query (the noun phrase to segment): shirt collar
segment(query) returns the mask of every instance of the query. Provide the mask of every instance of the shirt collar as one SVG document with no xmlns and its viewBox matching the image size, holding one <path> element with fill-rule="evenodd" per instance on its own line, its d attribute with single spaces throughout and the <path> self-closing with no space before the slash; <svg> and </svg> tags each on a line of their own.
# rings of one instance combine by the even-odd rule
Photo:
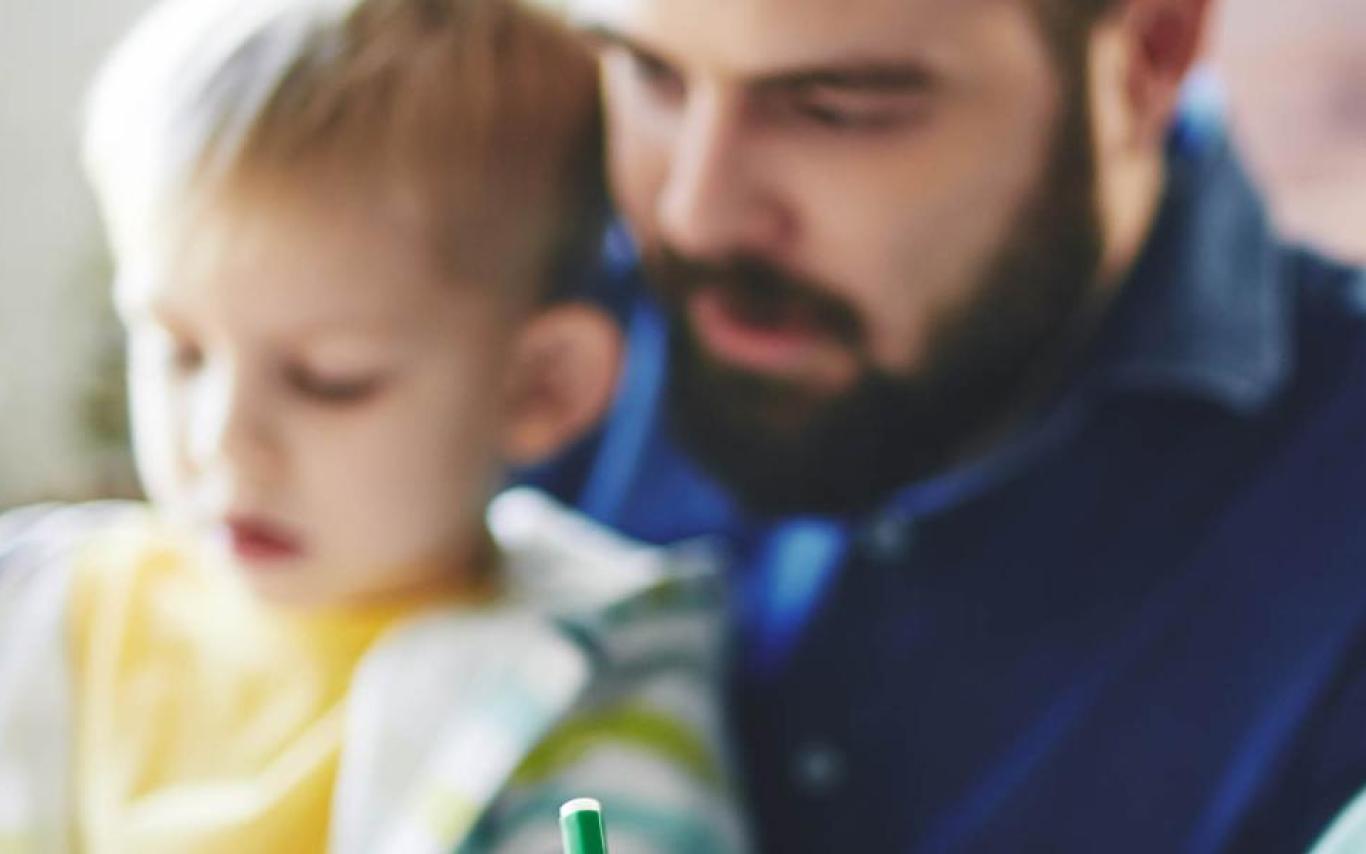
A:
<svg viewBox="0 0 1366 854">
<path fill-rule="evenodd" d="M 934 515 L 987 491 L 1038 456 L 1043 449 L 1064 441 L 1083 423 L 1097 392 L 1179 396 L 1206 400 L 1239 415 L 1253 415 L 1271 402 L 1286 383 L 1293 366 L 1292 296 L 1285 282 L 1282 257 L 1260 202 L 1221 129 L 1208 122 L 1197 127 L 1185 121 L 1173 131 L 1168 158 L 1168 184 L 1151 237 L 1096 337 L 1096 345 L 1067 392 L 1027 428 L 975 461 L 908 485 L 894 493 L 882 510 L 903 519 Z"/>
<path fill-rule="evenodd" d="M 1171 148 L 1166 195 L 1149 243 L 1117 300 L 1106 328 L 1102 328 L 1087 382 L 1109 390 L 1176 394 L 1209 400 L 1237 414 L 1253 414 L 1273 400 L 1293 368 L 1292 295 L 1284 283 L 1283 256 L 1271 232 L 1263 206 L 1221 132 L 1196 139 L 1185 137 Z"/>
</svg>

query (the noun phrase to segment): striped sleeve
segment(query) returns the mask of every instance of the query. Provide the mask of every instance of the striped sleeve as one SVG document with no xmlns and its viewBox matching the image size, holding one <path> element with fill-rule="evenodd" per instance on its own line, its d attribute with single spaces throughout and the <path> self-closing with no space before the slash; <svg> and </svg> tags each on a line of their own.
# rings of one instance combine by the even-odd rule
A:
<svg viewBox="0 0 1366 854">
<path fill-rule="evenodd" d="M 679 854 L 704 851 L 725 854 L 747 850 L 736 787 L 724 740 L 719 699 L 719 632 L 722 607 L 720 586 L 710 575 L 679 573 L 586 618 L 566 621 L 564 629 L 585 646 L 597 669 L 594 682 L 578 704 L 527 754 L 510 784 L 483 821 L 465 851 L 505 854 L 553 854 L 559 850 L 557 819 L 559 804 L 577 797 L 594 797 L 603 804 L 611 854 Z"/>
</svg>

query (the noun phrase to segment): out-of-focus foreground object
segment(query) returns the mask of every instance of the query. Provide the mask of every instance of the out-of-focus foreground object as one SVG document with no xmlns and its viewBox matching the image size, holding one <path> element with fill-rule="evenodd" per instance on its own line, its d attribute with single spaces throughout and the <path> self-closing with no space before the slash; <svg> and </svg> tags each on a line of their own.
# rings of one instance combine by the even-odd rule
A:
<svg viewBox="0 0 1366 854">
<path fill-rule="evenodd" d="M 1357 261 L 1366 260 L 1366 2 L 1356 0 L 1227 0 L 1213 52 L 1229 94 L 1231 123 L 1250 164 L 1270 196 L 1275 215 L 1285 232 Z"/>
<path fill-rule="evenodd" d="M 565 803 L 560 810 L 560 820 L 564 850 L 564 854 L 607 854 L 605 831 L 600 802 L 590 798 L 579 798 Z"/>
</svg>

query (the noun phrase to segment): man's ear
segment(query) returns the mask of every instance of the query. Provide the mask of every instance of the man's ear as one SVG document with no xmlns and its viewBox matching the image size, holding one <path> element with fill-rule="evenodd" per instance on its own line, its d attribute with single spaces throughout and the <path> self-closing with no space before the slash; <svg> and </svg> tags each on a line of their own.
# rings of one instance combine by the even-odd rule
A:
<svg viewBox="0 0 1366 854">
<path fill-rule="evenodd" d="M 519 466 L 530 465 L 545 459 L 587 433 L 605 414 L 614 392 L 622 356 L 621 334 L 615 322 L 604 311 L 583 303 L 566 303 L 540 311 L 523 326 L 515 341 L 506 397 L 505 426 L 502 447 L 506 462 Z"/>
<path fill-rule="evenodd" d="M 1213 0 L 1121 0 L 1120 22 L 1129 45 L 1129 59 L 1125 82 L 1135 132 L 1149 141 L 1164 137 L 1178 102 L 1183 81 L 1202 55 L 1212 13 Z"/>
</svg>

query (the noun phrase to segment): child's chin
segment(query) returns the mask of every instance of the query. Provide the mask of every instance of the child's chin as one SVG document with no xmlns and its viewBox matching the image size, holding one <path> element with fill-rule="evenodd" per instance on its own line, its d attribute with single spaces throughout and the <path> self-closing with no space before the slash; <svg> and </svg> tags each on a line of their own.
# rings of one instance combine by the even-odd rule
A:
<svg viewBox="0 0 1366 854">
<path fill-rule="evenodd" d="M 338 596 L 334 591 L 322 589 L 316 577 L 304 566 L 296 566 L 285 569 L 276 567 L 264 572 L 259 567 L 239 561 L 233 562 L 249 588 L 258 599 L 271 606 L 301 610 L 311 610 L 327 608 L 338 604 Z"/>
</svg>

